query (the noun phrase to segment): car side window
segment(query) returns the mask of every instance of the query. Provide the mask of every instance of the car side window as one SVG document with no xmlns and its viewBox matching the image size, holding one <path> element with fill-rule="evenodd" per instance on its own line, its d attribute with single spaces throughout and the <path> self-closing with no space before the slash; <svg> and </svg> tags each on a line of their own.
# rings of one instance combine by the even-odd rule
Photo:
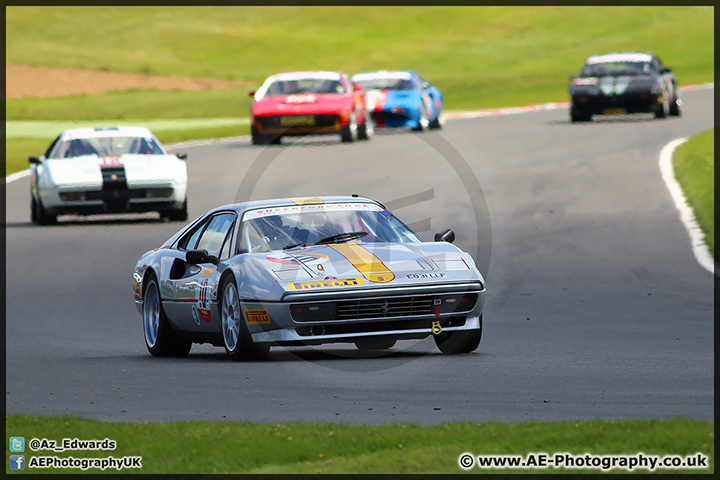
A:
<svg viewBox="0 0 720 480">
<path fill-rule="evenodd" d="M 188 250 L 193 250 L 197 244 L 199 238 L 205 227 L 208 223 L 207 218 L 194 227 L 186 234 L 180 239 L 177 245 L 179 249 Z"/>
<path fill-rule="evenodd" d="M 220 255 L 217 257 L 221 260 L 226 260 L 232 255 L 231 253 L 232 235 L 233 237 L 234 227 L 236 222 L 233 223 L 225 238 Z"/>
<path fill-rule="evenodd" d="M 236 217 L 235 213 L 229 212 L 215 215 L 210 221 L 207 227 L 201 234 L 197 244 L 197 249 L 205 249 L 211 255 L 219 256 L 223 243 L 235 222 Z"/>
</svg>

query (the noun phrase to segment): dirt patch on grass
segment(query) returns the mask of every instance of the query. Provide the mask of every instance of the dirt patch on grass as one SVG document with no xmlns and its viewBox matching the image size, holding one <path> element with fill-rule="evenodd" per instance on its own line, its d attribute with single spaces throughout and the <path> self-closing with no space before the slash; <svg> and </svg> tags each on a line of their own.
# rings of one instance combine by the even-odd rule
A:
<svg viewBox="0 0 720 480">
<path fill-rule="evenodd" d="M 99 94 L 115 90 L 141 89 L 180 90 L 224 89 L 240 86 L 248 86 L 248 83 L 217 79 L 181 77 L 177 76 L 160 76 L 59 68 L 28 66 L 24 65 L 6 64 L 6 99 L 14 99 L 28 97 L 57 97 L 81 94 Z"/>
</svg>

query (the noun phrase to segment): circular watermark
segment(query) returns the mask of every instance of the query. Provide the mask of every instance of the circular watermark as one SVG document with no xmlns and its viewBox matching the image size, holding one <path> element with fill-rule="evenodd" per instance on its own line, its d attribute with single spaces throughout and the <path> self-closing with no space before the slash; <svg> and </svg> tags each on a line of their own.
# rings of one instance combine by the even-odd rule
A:
<svg viewBox="0 0 720 480">
<path fill-rule="evenodd" d="M 462 248 L 471 253 L 481 274 L 486 277 L 490 265 L 492 238 L 489 211 L 480 183 L 471 166 L 460 153 L 446 138 L 433 130 L 403 135 L 423 142 L 425 146 L 438 154 L 454 172 L 468 198 L 472 213 L 464 219 L 454 217 L 453 221 L 461 221 L 467 224 L 475 222 L 475 236 L 471 240 L 474 245 L 466 245 Z M 329 343 L 320 345 L 321 352 L 314 348 L 304 347 L 293 351 L 294 355 L 305 360 L 319 362 L 328 367 L 344 370 L 381 370 L 398 366 L 425 355 L 427 351 L 416 351 L 417 340 L 412 342 L 405 341 L 409 346 L 405 348 L 382 349 L 362 351 L 345 349 L 323 348 L 333 344 Z M 300 145 L 257 147 L 261 151 L 250 165 L 239 185 L 234 199 L 236 203 L 243 203 L 262 199 L 253 197 L 258 186 L 265 177 L 273 163 L 285 152 Z M 381 201 L 390 210 L 429 200 L 451 203 L 456 202 L 460 196 L 457 189 L 432 188 L 394 201 Z M 363 362 L 362 366 L 346 362 L 328 362 L 324 360 L 342 358 L 376 358 L 378 357 L 392 357 L 396 360 L 390 364 L 385 362 Z M 432 223 L 432 218 L 427 218 L 423 225 L 428 228 Z M 308 192 L 307 196 L 318 196 L 313 192 Z M 348 174 L 352 175 L 352 170 L 348 170 Z"/>
</svg>

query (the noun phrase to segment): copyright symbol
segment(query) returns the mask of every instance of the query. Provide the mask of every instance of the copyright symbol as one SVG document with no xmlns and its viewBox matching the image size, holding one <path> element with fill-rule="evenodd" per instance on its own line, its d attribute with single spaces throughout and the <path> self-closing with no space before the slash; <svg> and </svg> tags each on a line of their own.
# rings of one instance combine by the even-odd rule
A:
<svg viewBox="0 0 720 480">
<path fill-rule="evenodd" d="M 29 443 L 30 449 L 34 451 L 38 450 L 40 448 L 41 444 L 40 440 L 36 439 L 32 439 Z"/>
<path fill-rule="evenodd" d="M 474 463 L 474 456 L 468 453 L 463 453 L 465 454 L 461 454 L 458 460 L 459 466 L 464 469 L 467 470 L 473 467 Z"/>
</svg>

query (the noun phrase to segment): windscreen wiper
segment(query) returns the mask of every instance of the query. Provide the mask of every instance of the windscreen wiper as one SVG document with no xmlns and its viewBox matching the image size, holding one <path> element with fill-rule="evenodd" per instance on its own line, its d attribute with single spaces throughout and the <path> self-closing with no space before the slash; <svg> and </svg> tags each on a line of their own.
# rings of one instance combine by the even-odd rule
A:
<svg viewBox="0 0 720 480">
<path fill-rule="evenodd" d="M 366 236 L 369 232 L 361 231 L 355 232 L 347 232 L 334 235 L 324 238 L 320 240 L 315 243 L 317 245 L 331 243 L 341 243 L 345 242 Z"/>
</svg>

